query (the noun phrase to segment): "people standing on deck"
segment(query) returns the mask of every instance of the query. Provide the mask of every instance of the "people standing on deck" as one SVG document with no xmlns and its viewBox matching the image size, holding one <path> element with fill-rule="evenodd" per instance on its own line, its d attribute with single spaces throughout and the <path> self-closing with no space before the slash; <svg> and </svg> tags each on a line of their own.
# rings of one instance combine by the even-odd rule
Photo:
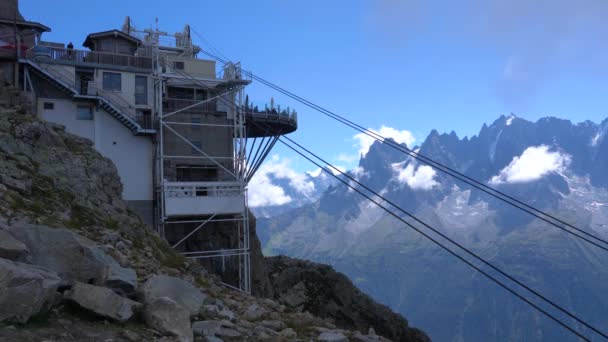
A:
<svg viewBox="0 0 608 342">
<path fill-rule="evenodd" d="M 71 60 L 72 58 L 74 46 L 72 42 L 69 42 L 68 46 L 67 44 L 67 49 L 68 59 L 70 59 Z"/>
</svg>

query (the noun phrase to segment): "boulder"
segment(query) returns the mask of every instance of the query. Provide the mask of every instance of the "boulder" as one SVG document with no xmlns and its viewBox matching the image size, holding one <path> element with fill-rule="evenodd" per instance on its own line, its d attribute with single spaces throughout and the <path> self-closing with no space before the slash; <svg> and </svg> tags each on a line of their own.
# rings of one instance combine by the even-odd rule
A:
<svg viewBox="0 0 608 342">
<path fill-rule="evenodd" d="M 265 320 L 259 323 L 261 324 L 261 325 L 269 329 L 276 331 L 280 331 L 286 328 L 286 324 L 282 321 L 278 320 Z"/>
<path fill-rule="evenodd" d="M 207 296 L 199 289 L 190 283 L 181 279 L 164 275 L 155 275 L 147 280 L 140 289 L 139 294 L 144 303 L 150 302 L 157 298 L 166 297 L 177 303 L 183 307 L 188 311 L 190 316 L 198 314 L 202 307 Z"/>
<path fill-rule="evenodd" d="M 162 334 L 176 337 L 181 342 L 189 342 L 193 341 L 193 333 L 190 321 L 190 314 L 183 306 L 166 297 L 156 298 L 145 304 L 143 313 L 146 324 L 151 328 L 158 331 Z"/>
<path fill-rule="evenodd" d="M 328 331 L 329 332 L 324 332 L 320 334 L 318 340 L 321 342 L 348 342 L 349 340 L 344 334 L 340 332 Z"/>
<path fill-rule="evenodd" d="M 112 257 L 108 255 L 98 246 L 94 242 L 66 229 L 59 229 L 36 225 L 20 224 L 9 228 L 10 233 L 28 247 L 31 257 L 31 263 L 53 270 L 62 278 L 69 281 L 76 281 L 108 287 L 122 295 L 133 295 L 137 284 L 137 276 L 133 269 L 121 267 Z"/>
<path fill-rule="evenodd" d="M 220 321 L 206 320 L 208 321 L 200 321 L 192 323 L 192 329 L 195 336 L 214 336 L 219 333 L 222 328 L 222 322 Z"/>
<path fill-rule="evenodd" d="M 82 283 L 76 282 L 71 289 L 63 295 L 66 299 L 95 314 L 101 316 L 117 321 L 122 322 L 128 321 L 141 306 L 141 304 L 118 295 L 110 289 Z"/>
<path fill-rule="evenodd" d="M 0 229 L 0 258 L 8 259 L 14 261 L 26 262 L 29 256 L 29 251 L 25 245 L 19 241 L 14 238 L 11 234 L 6 231 Z"/>
<path fill-rule="evenodd" d="M 389 341 L 381 337 L 376 335 L 364 335 L 359 332 L 356 332 L 353 336 L 351 340 L 353 342 L 378 342 Z"/>
<path fill-rule="evenodd" d="M 260 320 L 265 317 L 268 313 L 268 310 L 259 305 L 254 303 L 248 307 L 242 315 L 243 319 L 253 322 Z"/>
<path fill-rule="evenodd" d="M 241 337 L 243 335 L 241 333 L 234 329 L 235 325 L 229 322 L 225 321 L 220 321 L 208 320 L 206 321 L 200 321 L 192 323 L 192 329 L 195 336 L 201 336 L 207 338 L 214 337 L 218 337 L 228 339 L 233 339 Z"/>
<path fill-rule="evenodd" d="M 36 266 L 4 259 L 0 259 L 0 322 L 5 321 L 12 321 L 20 323 L 25 323 L 33 316 L 47 311 L 53 305 L 58 286 L 60 285 L 61 280 L 55 272 Z"/>
<path fill-rule="evenodd" d="M 293 339 L 297 337 L 297 333 L 291 328 L 286 328 L 279 333 L 280 336 L 287 339 Z"/>
</svg>

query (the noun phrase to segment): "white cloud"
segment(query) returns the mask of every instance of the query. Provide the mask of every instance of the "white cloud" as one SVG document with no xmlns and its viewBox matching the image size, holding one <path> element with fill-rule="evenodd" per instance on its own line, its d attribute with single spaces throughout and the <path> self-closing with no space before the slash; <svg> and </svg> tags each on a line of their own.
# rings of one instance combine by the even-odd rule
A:
<svg viewBox="0 0 608 342">
<path fill-rule="evenodd" d="M 329 170 L 335 175 L 341 175 L 339 174 L 344 173 L 348 170 L 344 167 L 339 165 L 334 165 L 333 164 L 334 168 L 328 167 Z"/>
<path fill-rule="evenodd" d="M 359 179 L 366 176 L 369 176 L 369 174 L 363 167 L 359 166 L 357 166 L 350 171 L 355 179 Z"/>
<path fill-rule="evenodd" d="M 414 143 L 415 139 L 412 133 L 406 130 L 398 130 L 394 128 L 385 126 L 383 125 L 379 130 L 371 129 L 369 130 L 385 138 L 392 138 L 396 142 L 400 144 L 404 143 L 409 146 Z M 353 137 L 357 142 L 356 146 L 359 150 L 359 155 L 365 156 L 369 150 L 375 139 L 363 133 L 359 133 Z"/>
<path fill-rule="evenodd" d="M 359 155 L 352 154 L 348 154 L 340 153 L 336 159 L 337 161 L 347 163 L 347 164 L 351 164 L 359 160 Z"/>
<path fill-rule="evenodd" d="M 556 172 L 559 173 L 564 171 L 569 164 L 571 159 L 569 155 L 558 152 L 553 152 L 549 151 L 549 147 L 544 144 L 539 146 L 533 146 L 528 148 L 519 156 L 514 157 L 510 164 L 505 167 L 498 175 L 491 178 L 489 183 L 495 185 L 505 183 L 523 183 L 537 180 L 550 173 Z"/>
<path fill-rule="evenodd" d="M 271 176 L 278 179 L 288 179 L 289 185 L 295 189 L 300 195 L 309 196 L 315 190 L 315 186 L 313 182 L 308 180 L 305 174 L 296 172 L 288 166 L 291 161 L 286 158 L 280 158 L 278 155 L 274 155 L 262 165 L 251 180 L 248 187 L 249 203 L 250 207 L 281 205 L 291 202 L 293 200 L 290 196 L 286 194 L 284 189 L 277 185 L 272 183 Z"/>
<path fill-rule="evenodd" d="M 320 168 L 318 168 L 312 171 L 307 171 L 306 174 L 308 174 L 310 176 L 315 178 L 320 176 L 324 171 Z"/>
<path fill-rule="evenodd" d="M 396 178 L 399 183 L 408 185 L 411 188 L 415 190 L 429 190 L 440 185 L 435 179 L 436 171 L 428 165 L 419 166 L 417 169 L 414 163 L 409 163 L 404 169 L 403 166 L 406 163 L 397 163 L 392 165 L 394 171 L 397 173 Z"/>
</svg>

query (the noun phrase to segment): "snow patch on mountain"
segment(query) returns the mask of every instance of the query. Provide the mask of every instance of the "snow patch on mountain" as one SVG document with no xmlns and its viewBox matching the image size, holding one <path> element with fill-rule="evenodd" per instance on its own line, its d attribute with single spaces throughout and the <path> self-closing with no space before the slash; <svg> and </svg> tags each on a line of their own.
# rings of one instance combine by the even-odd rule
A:
<svg viewBox="0 0 608 342">
<path fill-rule="evenodd" d="M 461 190 L 458 186 L 454 185 L 451 192 L 442 201 L 438 203 L 435 212 L 442 222 L 442 226 L 460 230 L 468 228 L 477 227 L 488 217 L 490 213 L 487 202 L 479 201 L 473 204 L 469 203 L 471 194 L 471 190 Z"/>
<path fill-rule="evenodd" d="M 601 143 L 608 130 L 608 125 L 607 125 L 602 129 L 593 137 L 591 142 L 591 146 L 596 146 L 600 143 Z"/>
<path fill-rule="evenodd" d="M 492 144 L 490 146 L 489 153 L 489 157 L 492 162 L 493 162 L 496 154 L 496 150 L 499 139 L 500 139 L 503 132 L 503 130 L 500 130 Z"/>
<path fill-rule="evenodd" d="M 516 116 L 512 114 L 508 116 L 505 123 L 507 127 L 511 125 L 513 121 L 516 117 Z"/>
<path fill-rule="evenodd" d="M 385 215 L 385 211 L 373 203 L 369 201 L 362 201 L 359 205 L 359 210 L 360 214 L 354 219 L 349 221 L 348 223 L 344 225 L 344 229 L 352 234 L 357 235 L 368 230 Z M 377 197 L 375 200 L 380 201 Z"/>
<path fill-rule="evenodd" d="M 595 231 L 608 236 L 608 189 L 599 187 L 592 186 L 589 176 L 581 176 L 569 175 L 565 177 L 571 192 L 564 197 L 560 205 L 564 208 L 579 213 L 580 216 L 585 214 L 589 216 L 589 221 L 588 226 Z"/>
<path fill-rule="evenodd" d="M 552 152 L 547 145 L 529 147 L 519 156 L 514 157 L 510 164 L 500 171 L 499 174 L 491 178 L 489 183 L 493 185 L 497 185 L 505 183 L 524 183 L 537 180 L 551 173 L 562 173 L 570 163 L 572 157 L 558 151 Z"/>
</svg>

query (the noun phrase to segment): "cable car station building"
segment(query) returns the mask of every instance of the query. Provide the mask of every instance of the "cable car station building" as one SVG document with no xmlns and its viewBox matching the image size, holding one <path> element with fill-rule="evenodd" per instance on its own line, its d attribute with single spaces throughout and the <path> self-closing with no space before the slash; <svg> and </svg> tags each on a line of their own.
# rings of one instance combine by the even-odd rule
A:
<svg viewBox="0 0 608 342">
<path fill-rule="evenodd" d="M 201 48 L 193 44 L 189 25 L 180 33 L 170 34 L 157 30 L 136 30 L 128 17 L 122 28 L 88 34 L 82 43 L 83 49 L 76 49 L 70 44 L 43 41 L 42 34 L 51 30 L 42 24 L 27 22 L 19 15 L 15 0 L 0 5 L 0 30 L 6 38 L 0 38 L 0 68 L 3 81 L 29 95 L 39 118 L 66 126 L 66 131 L 91 140 L 95 149 L 114 162 L 123 183 L 123 198 L 135 212 L 186 257 L 198 259 L 220 274 L 227 284 L 247 292 L 251 292 L 249 230 L 249 211 L 247 201 L 247 184 L 280 135 L 297 130 L 297 114 L 272 108 L 262 111 L 252 108 L 244 98 L 244 88 L 251 82 L 238 64 L 226 63 L 216 73 L 216 61 L 197 58 Z"/>
</svg>

